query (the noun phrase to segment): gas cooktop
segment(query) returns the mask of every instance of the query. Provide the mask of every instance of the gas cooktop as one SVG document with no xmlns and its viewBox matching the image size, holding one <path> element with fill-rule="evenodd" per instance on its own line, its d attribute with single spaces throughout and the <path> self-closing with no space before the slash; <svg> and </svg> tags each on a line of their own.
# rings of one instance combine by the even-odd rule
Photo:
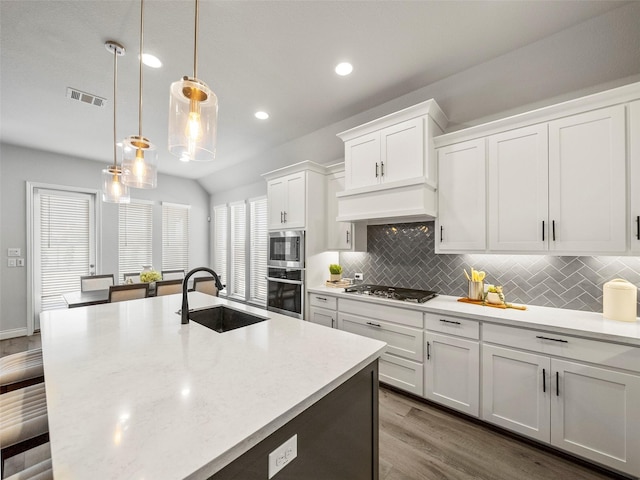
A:
<svg viewBox="0 0 640 480">
<path fill-rule="evenodd" d="M 431 291 L 412 289 L 366 284 L 345 287 L 345 293 L 350 293 L 362 295 L 368 295 L 377 297 L 417 303 L 423 303 L 433 298 L 438 295 L 437 292 Z"/>
</svg>

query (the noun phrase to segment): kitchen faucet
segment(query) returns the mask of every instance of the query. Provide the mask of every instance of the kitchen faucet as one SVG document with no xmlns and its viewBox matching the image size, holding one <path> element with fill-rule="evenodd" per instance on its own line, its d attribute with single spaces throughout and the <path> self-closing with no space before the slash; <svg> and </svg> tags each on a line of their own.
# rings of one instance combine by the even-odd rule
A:
<svg viewBox="0 0 640 480">
<path fill-rule="evenodd" d="M 181 324 L 189 324 L 188 312 L 189 314 L 188 301 L 188 281 L 191 276 L 195 273 L 200 271 L 204 271 L 210 273 L 213 277 L 218 291 L 222 290 L 224 287 L 221 283 L 219 278 L 217 274 L 211 269 L 207 267 L 196 267 L 188 272 L 185 276 L 183 283 L 182 299 L 181 318 Z"/>
</svg>

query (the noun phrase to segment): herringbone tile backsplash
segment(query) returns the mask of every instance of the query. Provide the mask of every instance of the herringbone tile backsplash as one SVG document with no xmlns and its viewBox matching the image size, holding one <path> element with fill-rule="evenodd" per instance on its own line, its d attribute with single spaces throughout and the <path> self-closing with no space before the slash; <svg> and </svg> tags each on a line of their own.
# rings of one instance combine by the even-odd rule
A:
<svg viewBox="0 0 640 480">
<path fill-rule="evenodd" d="M 602 311 L 603 284 L 614 278 L 623 278 L 640 287 L 640 257 L 613 257 L 521 255 L 501 255 L 475 254 L 455 255 L 434 253 L 434 222 L 367 226 L 368 248 L 367 253 L 341 252 L 340 257 L 344 277 L 353 278 L 354 273 L 362 272 L 366 283 L 431 290 L 447 295 L 467 296 L 467 281 L 462 269 L 470 271 L 470 267 L 487 272 L 485 283 L 502 285 L 506 298 L 509 302 L 598 312 Z"/>
</svg>

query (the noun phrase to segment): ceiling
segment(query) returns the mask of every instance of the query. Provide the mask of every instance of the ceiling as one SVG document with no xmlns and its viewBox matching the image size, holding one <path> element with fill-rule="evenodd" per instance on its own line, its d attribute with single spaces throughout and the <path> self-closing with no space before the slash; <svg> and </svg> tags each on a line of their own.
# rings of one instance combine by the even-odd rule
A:
<svg viewBox="0 0 640 480">
<path fill-rule="evenodd" d="M 328 125 L 339 125 L 363 112 L 431 85 L 440 85 L 439 91 L 446 98 L 446 79 L 457 79 L 457 83 L 482 82 L 482 78 L 461 75 L 546 39 L 555 39 L 557 35 L 636 2 L 604 1 L 227 1 L 201 0 L 198 75 L 219 97 L 219 123 L 217 160 L 204 163 L 181 163 L 167 152 L 167 120 L 170 83 L 193 73 L 193 1 L 146 0 L 145 5 L 145 50 L 162 59 L 162 69 L 144 68 L 143 132 L 159 149 L 159 172 L 198 180 L 210 193 L 228 187 L 251 171 L 254 177 L 272 167 L 310 158 L 327 162 L 339 155 L 340 142 Z M 127 0 L 56 0 L 36 1 L 0 0 L 1 141 L 106 163 L 112 162 L 112 120 L 113 56 L 104 49 L 105 40 L 115 40 L 126 46 L 127 54 L 118 61 L 118 138 L 138 134 L 138 62 L 140 2 Z M 530 75 L 529 84 L 510 89 L 506 103 L 479 110 L 458 108 L 454 102 L 441 106 L 453 123 L 470 121 L 476 113 L 486 114 L 564 92 L 538 89 L 547 79 Z M 592 82 L 602 82 L 640 73 L 640 65 L 621 58 L 605 67 L 595 65 Z M 66 98 L 67 86 L 108 99 L 103 109 Z M 347 60 L 355 65 L 349 77 L 339 77 L 333 71 L 335 64 Z M 565 82 L 566 88 L 589 86 L 578 82 L 588 74 L 578 68 L 574 69 L 575 83 Z M 265 122 L 253 117 L 256 110 L 267 110 L 271 117 Z M 640 29 L 640 9 L 634 8 L 632 21 Z M 308 150 L 300 149 L 300 139 L 308 139 Z M 640 57 L 637 44 L 630 46 L 636 59 Z M 323 144 L 327 144 L 326 157 L 322 157 Z M 545 48 L 550 57 L 556 48 Z M 269 156 L 272 162 L 259 163 Z"/>
</svg>

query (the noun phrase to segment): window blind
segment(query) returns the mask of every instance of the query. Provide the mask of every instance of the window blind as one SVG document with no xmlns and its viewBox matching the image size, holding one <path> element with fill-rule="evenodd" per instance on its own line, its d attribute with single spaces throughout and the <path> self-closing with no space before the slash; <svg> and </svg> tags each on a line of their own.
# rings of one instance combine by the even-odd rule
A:
<svg viewBox="0 0 640 480">
<path fill-rule="evenodd" d="M 230 205 L 231 229 L 230 251 L 231 255 L 230 263 L 231 267 L 230 278 L 231 287 L 228 286 L 230 296 L 234 296 L 244 300 L 246 296 L 245 288 L 246 284 L 245 279 L 246 275 L 245 271 L 246 267 L 246 206 L 244 202 L 237 202 Z"/>
<path fill-rule="evenodd" d="M 249 281 L 250 287 L 250 294 L 249 301 L 257 303 L 266 306 L 267 294 L 267 281 L 266 283 L 267 269 L 268 219 L 267 200 L 266 196 L 261 198 L 250 200 L 250 277 Z"/>
<path fill-rule="evenodd" d="M 190 206 L 174 204 L 163 202 L 162 207 L 162 270 L 183 269 L 185 272 L 189 270 L 189 220 Z"/>
<path fill-rule="evenodd" d="M 153 206 L 151 203 L 133 202 L 129 204 L 119 204 L 119 282 L 124 282 L 123 277 L 124 273 L 131 273 L 140 272 L 144 265 L 152 265 L 152 220 Z"/>
<path fill-rule="evenodd" d="M 213 258 L 214 270 L 218 275 L 222 284 L 228 284 L 227 267 L 227 257 L 228 219 L 228 209 L 227 205 L 214 206 L 214 247 Z M 226 288 L 221 291 L 226 293 L 227 289 Z"/>
</svg>

